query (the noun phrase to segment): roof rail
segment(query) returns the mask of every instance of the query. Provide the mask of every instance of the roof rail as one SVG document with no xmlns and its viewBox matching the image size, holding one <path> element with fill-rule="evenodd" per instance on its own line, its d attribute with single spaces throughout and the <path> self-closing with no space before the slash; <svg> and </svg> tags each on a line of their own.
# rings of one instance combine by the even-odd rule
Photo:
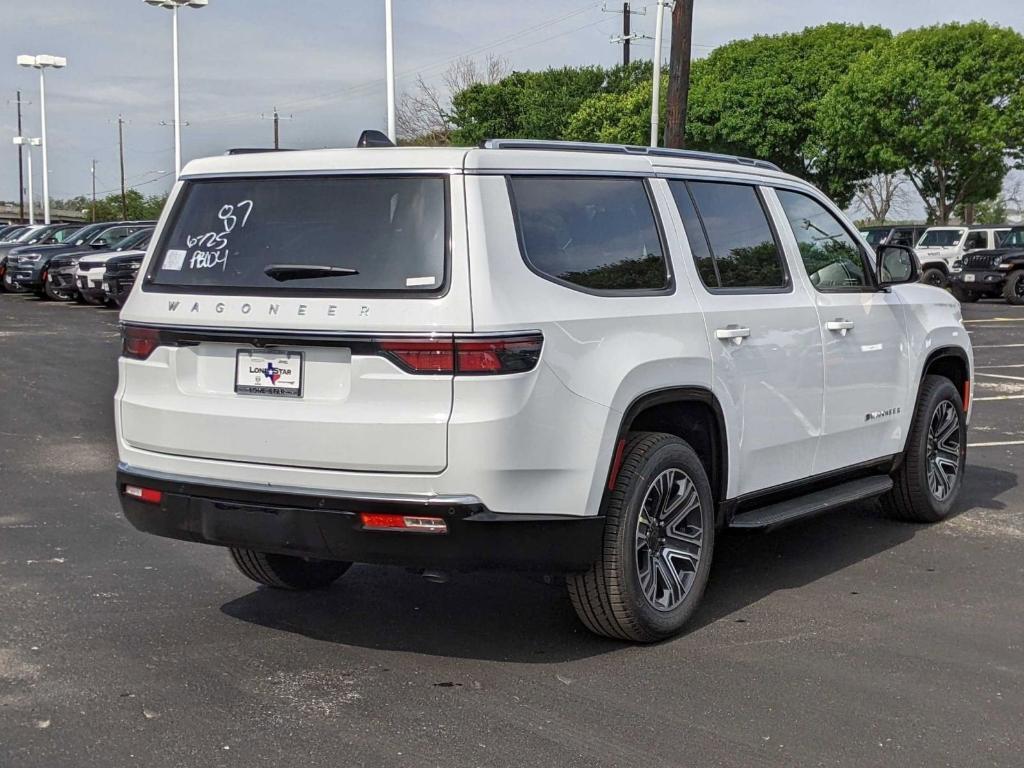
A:
<svg viewBox="0 0 1024 768">
<path fill-rule="evenodd" d="M 254 148 L 241 147 L 237 148 L 229 148 L 224 154 L 231 156 L 238 155 L 283 152 L 294 151 L 290 149 L 276 148 Z"/>
<path fill-rule="evenodd" d="M 669 157 L 730 163 L 778 171 L 782 170 L 776 165 L 768 161 L 732 155 L 691 150 L 618 144 L 609 144 L 589 142 L 555 141 L 524 139 L 489 139 L 482 141 L 479 145 L 481 149 L 519 149 L 561 151 L 594 152 L 640 155 L 655 157 Z"/>
</svg>

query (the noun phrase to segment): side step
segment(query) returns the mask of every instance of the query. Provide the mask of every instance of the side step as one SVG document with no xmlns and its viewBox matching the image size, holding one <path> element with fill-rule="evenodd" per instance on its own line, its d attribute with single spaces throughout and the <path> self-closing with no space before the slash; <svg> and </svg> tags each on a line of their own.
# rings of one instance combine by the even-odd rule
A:
<svg viewBox="0 0 1024 768">
<path fill-rule="evenodd" d="M 880 475 L 851 481 L 820 491 L 738 514 L 729 522 L 729 527 L 739 529 L 760 529 L 767 530 L 795 520 L 816 515 L 850 503 L 880 495 L 890 490 L 894 486 L 891 477 Z"/>
</svg>

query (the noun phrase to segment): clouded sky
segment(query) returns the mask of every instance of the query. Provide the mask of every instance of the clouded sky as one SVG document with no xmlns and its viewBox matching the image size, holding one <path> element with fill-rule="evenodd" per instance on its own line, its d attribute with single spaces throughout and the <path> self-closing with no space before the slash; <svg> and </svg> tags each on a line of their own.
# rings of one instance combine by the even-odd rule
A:
<svg viewBox="0 0 1024 768">
<path fill-rule="evenodd" d="M 184 159 L 219 153 L 231 146 L 267 146 L 272 140 L 272 123 L 259 118 L 276 107 L 295 118 L 281 124 L 285 147 L 351 146 L 363 128 L 385 126 L 383 0 L 211 0 L 208 8 L 180 12 L 182 98 Z M 17 155 L 9 137 L 17 133 L 13 100 L 19 87 L 26 101 L 24 134 L 39 135 L 38 80 L 35 71 L 17 68 L 14 57 L 21 53 L 49 53 L 68 57 L 69 68 L 46 76 L 52 196 L 61 198 L 90 193 L 90 160 L 97 159 L 98 192 L 113 192 L 119 184 L 116 116 L 125 115 L 127 181 L 147 194 L 167 191 L 173 162 L 172 129 L 159 123 L 172 120 L 170 12 L 145 5 L 143 0 L 3 0 L 0 28 L 0 132 L 7 154 L 0 153 L 0 199 L 17 199 Z M 596 63 L 611 65 L 621 56 L 621 49 L 607 41 L 621 25 L 621 16 L 602 12 L 602 3 L 577 0 L 519 0 L 509 3 L 462 0 L 395 0 L 398 91 L 411 87 L 417 73 L 436 79 L 452 60 L 464 55 L 500 55 L 516 69 Z M 896 30 L 933 23 L 978 18 L 1024 30 L 1024 4 L 1019 0 L 746 0 L 696 0 L 694 39 L 698 56 L 731 39 L 802 28 L 832 20 L 884 25 Z M 634 17 L 634 32 L 654 33 L 652 0 L 646 17 Z M 647 41 L 636 44 L 634 58 L 650 57 L 652 49 Z"/>
</svg>

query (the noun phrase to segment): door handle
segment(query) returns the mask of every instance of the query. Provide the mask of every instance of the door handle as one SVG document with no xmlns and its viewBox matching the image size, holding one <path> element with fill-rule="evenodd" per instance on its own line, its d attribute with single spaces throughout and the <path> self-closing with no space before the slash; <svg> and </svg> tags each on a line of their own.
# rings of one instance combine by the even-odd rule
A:
<svg viewBox="0 0 1024 768">
<path fill-rule="evenodd" d="M 715 334 L 717 339 L 725 341 L 731 340 L 737 345 L 742 344 L 743 339 L 749 337 L 751 332 L 749 328 L 743 327 L 736 325 L 730 325 L 725 328 L 716 329 Z"/>
<path fill-rule="evenodd" d="M 826 328 L 831 331 L 836 331 L 840 332 L 842 336 L 846 335 L 848 331 L 853 329 L 855 325 L 853 321 L 838 318 L 834 320 L 826 322 Z"/>
</svg>

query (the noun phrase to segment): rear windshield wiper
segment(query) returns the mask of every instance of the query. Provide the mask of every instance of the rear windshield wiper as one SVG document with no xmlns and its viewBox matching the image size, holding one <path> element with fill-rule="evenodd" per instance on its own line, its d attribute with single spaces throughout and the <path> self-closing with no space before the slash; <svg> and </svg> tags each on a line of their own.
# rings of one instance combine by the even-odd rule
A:
<svg viewBox="0 0 1024 768">
<path fill-rule="evenodd" d="M 303 265 L 278 264 L 265 267 L 264 273 L 270 277 L 281 282 L 304 279 L 352 276 L 359 274 L 358 270 L 348 268 L 323 265 Z"/>
</svg>

